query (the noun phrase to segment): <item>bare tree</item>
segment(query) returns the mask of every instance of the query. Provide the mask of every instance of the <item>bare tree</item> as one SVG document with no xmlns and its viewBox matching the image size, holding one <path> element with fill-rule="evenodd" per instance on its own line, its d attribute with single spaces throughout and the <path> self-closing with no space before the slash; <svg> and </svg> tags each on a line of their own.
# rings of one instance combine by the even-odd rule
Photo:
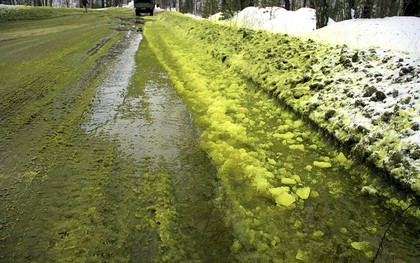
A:
<svg viewBox="0 0 420 263">
<path fill-rule="evenodd" d="M 371 18 L 373 13 L 373 5 L 374 1 L 372 0 L 365 0 L 363 7 L 362 6 L 361 18 Z"/>
<path fill-rule="evenodd" d="M 328 1 L 326 0 L 315 0 L 316 20 L 316 28 L 318 29 L 324 27 L 328 24 L 329 16 L 329 10 Z"/>
<path fill-rule="evenodd" d="M 350 19 L 353 18 L 352 10 L 355 10 L 355 0 L 348 0 L 348 2 L 346 12 L 346 19 Z"/>
<path fill-rule="evenodd" d="M 287 10 L 291 10 L 290 7 L 290 0 L 286 0 L 284 1 L 285 3 L 285 9 Z"/>
<path fill-rule="evenodd" d="M 417 0 L 404 0 L 403 6 L 403 10 L 402 15 L 407 16 L 420 16 L 420 2 Z"/>
<path fill-rule="evenodd" d="M 309 0 L 309 7 L 315 9 L 315 2 L 318 0 Z"/>
</svg>

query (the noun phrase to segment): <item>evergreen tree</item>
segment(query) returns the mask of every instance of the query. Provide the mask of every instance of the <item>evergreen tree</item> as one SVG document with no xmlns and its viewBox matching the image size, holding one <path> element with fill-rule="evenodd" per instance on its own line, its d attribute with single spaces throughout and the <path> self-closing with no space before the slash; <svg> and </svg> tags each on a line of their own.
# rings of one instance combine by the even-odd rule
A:
<svg viewBox="0 0 420 263">
<path fill-rule="evenodd" d="M 329 10 L 328 1 L 326 0 L 315 0 L 316 20 L 316 28 L 318 29 L 324 27 L 328 24 L 329 16 Z"/>
<path fill-rule="evenodd" d="M 193 13 L 194 7 L 193 5 L 193 1 L 191 0 L 184 0 L 180 1 L 180 9 L 179 11 L 183 13 Z"/>
<path fill-rule="evenodd" d="M 253 0 L 222 0 L 222 10 L 223 18 L 229 18 L 235 15 L 236 12 L 244 9 L 249 6 L 253 6 Z"/>
<path fill-rule="evenodd" d="M 373 0 L 365 0 L 365 2 L 362 8 L 361 18 L 372 18 L 373 10 Z"/>
<path fill-rule="evenodd" d="M 291 10 L 290 7 L 290 0 L 286 0 L 284 1 L 285 3 L 285 9 L 287 10 Z"/>
<path fill-rule="evenodd" d="M 420 16 L 420 1 L 418 0 L 405 0 L 403 4 L 403 10 L 402 15 L 407 16 Z"/>
<path fill-rule="evenodd" d="M 203 3 L 201 10 L 202 15 L 205 19 L 206 18 L 221 11 L 220 8 L 220 4 L 219 0 L 205 0 Z"/>
</svg>

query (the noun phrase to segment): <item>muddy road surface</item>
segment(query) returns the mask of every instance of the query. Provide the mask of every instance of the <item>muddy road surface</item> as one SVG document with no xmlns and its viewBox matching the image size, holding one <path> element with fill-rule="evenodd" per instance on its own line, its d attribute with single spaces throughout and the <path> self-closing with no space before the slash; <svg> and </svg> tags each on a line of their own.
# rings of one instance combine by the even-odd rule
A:
<svg viewBox="0 0 420 263">
<path fill-rule="evenodd" d="M 131 12 L 111 15 L 92 14 L 35 21 L 12 22 L 2 28 L 0 35 L 0 83 L 1 99 L 0 108 L 0 262 L 162 262 L 188 258 L 210 262 L 229 258 L 229 235 L 223 222 L 222 213 L 213 204 L 217 187 L 216 170 L 198 144 L 199 136 L 187 110 L 173 89 L 166 74 L 156 61 L 138 29 L 142 26 L 143 21 L 134 19 Z"/>
<path fill-rule="evenodd" d="M 118 11 L 103 13 L 99 12 L 33 21 L 6 22 L 0 26 L 0 262 L 372 262 L 413 262 L 419 258 L 418 228 L 413 205 L 406 205 L 406 210 L 397 210 L 373 193 L 381 186 L 402 200 L 408 199 L 387 181 L 378 182 L 370 175 L 374 172 L 348 158 L 323 135 L 243 79 L 214 70 L 204 70 L 213 62 L 203 63 L 204 71 L 216 84 L 206 88 L 207 100 L 218 100 L 207 114 L 190 101 L 198 101 L 195 92 L 178 93 L 156 56 L 150 41 L 142 33 L 144 18 L 135 18 L 131 11 Z M 238 138 L 244 133 L 234 125 L 233 120 L 244 123 L 247 133 L 238 151 L 227 145 L 233 140 L 224 133 L 232 130 Z M 222 124 L 223 133 L 199 130 L 194 124 L 208 119 L 216 128 L 224 117 L 231 120 Z M 255 164 L 247 164 L 245 176 L 241 158 L 255 150 L 249 159 Z M 274 201 L 260 193 L 269 185 L 271 194 L 279 195 Z M 229 81 L 236 90 L 222 89 L 224 81 Z M 260 173 L 271 175 L 268 181 L 258 177 Z M 258 164 L 267 164 L 268 170 L 259 170 Z M 209 94 L 213 86 L 217 86 L 215 94 Z M 221 111 L 224 102 L 230 108 Z"/>
</svg>

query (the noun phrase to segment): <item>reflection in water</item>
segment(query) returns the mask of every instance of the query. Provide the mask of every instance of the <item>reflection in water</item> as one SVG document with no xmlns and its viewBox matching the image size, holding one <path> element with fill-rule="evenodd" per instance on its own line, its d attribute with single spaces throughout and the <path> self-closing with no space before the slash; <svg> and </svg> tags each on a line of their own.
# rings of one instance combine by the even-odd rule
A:
<svg viewBox="0 0 420 263">
<path fill-rule="evenodd" d="M 98 89 L 89 123 L 85 124 L 84 127 L 88 132 L 92 132 L 109 124 L 115 117 L 118 109 L 118 106 L 122 104 L 131 78 L 135 71 L 135 54 L 142 38 L 142 34 L 135 34 L 129 31 L 124 41 L 129 41 L 129 45 L 127 47 L 116 59 L 115 63 L 109 71 L 106 77 Z"/>
<path fill-rule="evenodd" d="M 134 35 L 127 49 L 121 54 L 98 90 L 89 123 L 84 126 L 87 131 L 99 135 L 104 133 L 118 140 L 125 151 L 138 161 L 148 157 L 158 159 L 162 157 L 172 165 L 179 163 L 180 153 L 185 151 L 192 142 L 198 142 L 198 135 L 192 124 L 190 114 L 172 87 L 170 81 L 164 73 L 149 75 L 150 79 L 146 80 L 145 87 L 142 96 L 138 97 L 127 96 L 130 79 L 135 71 L 135 53 L 142 38 L 141 35 Z"/>
<path fill-rule="evenodd" d="M 139 97 L 126 97 L 131 77 L 135 71 L 135 53 L 142 38 L 140 34 L 132 36 L 128 47 L 118 58 L 106 78 L 98 89 L 89 123 L 84 126 L 87 131 L 98 135 L 105 133 L 118 140 L 123 148 L 138 161 L 147 158 L 163 157 L 169 163 L 176 163 L 179 158 L 179 153 L 185 151 L 185 147 L 192 142 L 197 142 L 198 136 L 192 124 L 190 114 L 172 87 L 170 82 L 165 73 L 154 75 L 149 75 L 150 79 L 146 80 L 144 94 Z"/>
<path fill-rule="evenodd" d="M 127 98 L 124 105 L 121 108 L 121 113 L 117 115 L 114 125 L 110 126 L 108 132 L 112 134 L 117 134 L 122 139 L 124 148 L 131 153 L 138 160 L 148 157 L 153 158 L 164 157 L 167 163 L 175 164 L 185 145 L 189 145 L 191 141 L 197 141 L 197 135 L 192 126 L 189 113 L 175 92 L 170 86 L 150 80 L 146 85 L 143 96 L 139 98 Z M 137 105 L 141 105 L 140 109 Z"/>
<path fill-rule="evenodd" d="M 107 137 L 117 142 L 124 154 L 130 157 L 137 169 L 138 181 L 133 191 L 139 195 L 135 217 L 142 221 L 131 234 L 140 244 L 138 250 L 133 252 L 133 256 L 141 258 L 146 262 L 160 261 L 160 256 L 154 254 L 160 249 L 161 256 L 167 253 L 179 259 L 199 258 L 205 262 L 218 262 L 229 257 L 230 241 L 221 211 L 214 206 L 217 185 L 215 168 L 203 150 L 198 147 L 199 134 L 191 119 L 190 113 L 177 95 L 169 79 L 140 35 L 131 36 L 130 45 L 120 56 L 107 77 L 99 88 L 94 102 L 92 116 L 84 127 L 87 132 L 98 136 Z M 135 60 L 136 49 L 141 40 L 140 49 Z M 155 248 L 146 244 L 154 244 Z"/>
<path fill-rule="evenodd" d="M 130 85 L 129 78 L 134 72 L 134 53 L 142 36 L 132 36 L 130 47 L 123 53 L 100 88 L 95 101 L 91 120 L 85 127 L 87 131 L 99 136 L 108 136 L 118 142 L 125 153 L 138 163 L 146 162 L 152 166 L 147 168 L 155 173 L 163 161 L 171 186 L 162 188 L 170 190 L 176 202 L 170 205 L 176 208 L 177 216 L 170 219 L 177 224 L 171 226 L 169 237 L 175 240 L 186 240 L 183 249 L 193 247 L 209 262 L 218 262 L 232 250 L 239 261 L 248 262 L 252 259 L 283 258 L 292 262 L 296 261 L 337 262 L 341 261 L 364 262 L 374 257 L 386 227 L 386 222 L 396 214 L 388 211 L 378 199 L 361 196 L 360 186 L 371 184 L 366 167 L 351 164 L 331 144 L 297 117 L 286 110 L 282 109 L 262 92 L 256 92 L 252 85 L 238 85 L 231 91 L 227 89 L 217 91 L 233 98 L 226 103 L 230 108 L 220 116 L 215 115 L 206 118 L 215 118 L 213 124 L 218 124 L 218 118 L 232 114 L 232 119 L 245 127 L 250 144 L 239 144 L 238 155 L 228 153 L 234 148 L 224 148 L 224 139 L 231 138 L 224 133 L 232 131 L 232 137 L 238 136 L 236 127 L 228 122 L 221 123 L 221 128 L 203 139 L 202 143 L 219 147 L 225 163 L 219 171 L 219 177 L 224 184 L 225 196 L 216 200 L 227 199 L 226 223 L 232 225 L 235 238 L 233 245 L 229 242 L 221 213 L 213 205 L 215 198 L 216 172 L 205 153 L 197 147 L 198 135 L 196 128 L 192 124 L 189 112 L 176 94 L 170 82 L 156 61 L 151 58 L 146 49 L 139 53 L 136 74 L 142 74 L 141 80 L 136 80 Z M 273 176 L 269 181 L 275 187 L 305 196 L 300 190 L 311 188 L 310 194 L 296 201 L 295 209 L 286 209 L 281 206 L 283 199 L 275 200 L 278 204 L 258 193 L 248 177 L 244 176 L 240 157 L 247 152 L 254 153 L 251 159 L 267 165 Z M 387 248 L 382 254 L 385 259 L 400 260 L 400 254 L 410 259 L 417 256 L 413 222 L 402 217 L 387 234 Z M 242 94 L 237 93 L 241 86 L 245 87 Z M 255 165 L 246 163 L 249 171 Z M 235 115 L 235 109 L 245 113 Z M 150 181 L 153 185 L 157 183 L 154 178 Z M 152 211 L 157 214 L 156 204 Z M 148 186 L 144 181 L 142 187 Z"/>
</svg>

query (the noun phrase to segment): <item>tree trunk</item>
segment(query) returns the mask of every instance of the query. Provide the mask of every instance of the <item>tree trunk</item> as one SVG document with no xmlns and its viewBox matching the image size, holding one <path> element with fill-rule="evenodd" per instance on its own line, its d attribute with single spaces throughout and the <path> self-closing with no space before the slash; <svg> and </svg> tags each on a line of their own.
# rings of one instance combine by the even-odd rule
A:
<svg viewBox="0 0 420 263">
<path fill-rule="evenodd" d="M 328 11 L 328 4 L 327 0 L 315 0 L 316 20 L 316 28 L 318 29 L 326 26 L 328 23 L 329 16 Z"/>
<path fill-rule="evenodd" d="M 355 9 L 355 1 L 353 0 L 346 0 L 344 3 L 344 20 L 352 19 L 352 9 Z"/>
<path fill-rule="evenodd" d="M 290 0 L 285 0 L 285 8 L 286 10 L 290 10 Z"/>
<path fill-rule="evenodd" d="M 346 19 L 350 19 L 353 18 L 352 10 L 355 10 L 356 9 L 355 4 L 355 0 L 348 0 L 348 4 L 346 12 L 347 12 L 346 17 L 347 15 Z"/>
<path fill-rule="evenodd" d="M 316 6 L 315 4 L 317 3 L 315 2 L 319 0 L 309 0 L 309 7 L 315 9 L 315 5 Z"/>
<path fill-rule="evenodd" d="M 373 4 L 373 0 L 366 0 L 362 10 L 361 18 L 372 18 Z"/>
<path fill-rule="evenodd" d="M 420 4 L 418 0 L 406 0 L 404 1 L 403 10 L 403 16 L 419 16 L 420 14 Z"/>
</svg>

